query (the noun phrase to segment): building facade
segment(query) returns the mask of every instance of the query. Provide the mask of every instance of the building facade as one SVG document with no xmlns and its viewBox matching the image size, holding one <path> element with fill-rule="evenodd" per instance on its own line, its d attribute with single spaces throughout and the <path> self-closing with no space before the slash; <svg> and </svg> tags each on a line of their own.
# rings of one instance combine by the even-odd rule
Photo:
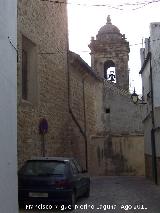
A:
<svg viewBox="0 0 160 213">
<path fill-rule="evenodd" d="M 135 105 L 131 100 L 131 95 L 129 92 L 129 72 L 128 68 L 129 52 L 129 44 L 126 39 L 124 34 L 122 35 L 117 27 L 111 23 L 111 19 L 109 15 L 106 24 L 102 27 L 100 29 L 95 39 L 92 36 L 89 46 L 91 50 L 91 60 L 92 68 L 97 75 L 102 79 L 101 90 L 97 96 L 96 94 L 96 113 L 97 111 L 96 122 L 97 135 L 96 141 L 103 141 L 104 150 L 105 172 L 106 175 L 144 175 L 144 142 L 142 121 L 143 107 L 139 105 Z M 134 159 L 136 154 L 136 160 Z"/>
<path fill-rule="evenodd" d="M 95 101 L 94 97 L 95 91 L 95 78 L 91 72 L 91 68 L 77 55 L 68 51 L 67 9 L 66 4 L 62 4 L 44 1 L 34 1 L 29 2 L 24 0 L 19 2 L 18 7 L 18 50 L 19 54 L 18 61 L 18 153 L 19 167 L 23 164 L 25 160 L 38 156 L 76 156 L 84 168 L 89 168 L 89 150 L 88 146 L 91 136 L 95 130 Z M 41 130 L 43 125 L 46 130 Z"/>
<path fill-rule="evenodd" d="M 0 3 L 0 51 L 0 64 L 1 68 L 0 87 L 0 94 L 1 98 L 0 107 L 0 115 L 1 119 L 0 132 L 1 139 L 0 140 L 0 192 L 0 212 L 13 213 L 18 213 L 18 197 L 17 174 L 17 90 L 17 28 L 17 0 L 8 1 L 10 0 L 2 0 Z"/>
<path fill-rule="evenodd" d="M 67 11 L 66 4 L 61 4 L 57 2 L 43 1 L 40 0 L 36 1 L 19 0 L 18 3 L 18 152 L 19 166 L 21 166 L 25 160 L 35 156 L 48 156 L 69 154 L 70 151 L 68 139 L 68 129 L 67 131 L 69 115 L 68 105 L 67 62 L 68 42 L 67 19 Z M 44 129 L 40 128 L 44 125 Z"/>
<path fill-rule="evenodd" d="M 36 156 L 73 156 L 79 159 L 83 167 L 87 169 L 92 175 L 104 175 L 143 174 L 143 159 L 144 155 L 143 150 L 143 132 L 141 123 L 141 109 L 130 101 L 129 86 L 129 74 L 128 70 L 129 48 L 129 44 L 116 26 L 112 25 L 110 18 L 108 16 L 107 24 L 99 30 L 96 40 L 92 39 L 90 46 L 91 52 L 92 68 L 76 54 L 68 51 L 67 15 L 66 8 L 66 4 L 61 4 L 57 2 L 41 1 L 31 1 L 21 0 L 18 5 L 18 115 L 18 151 L 19 167 L 26 159 Z M 133 160 L 136 152 L 137 160 Z"/>
<path fill-rule="evenodd" d="M 69 102 L 70 100 L 71 128 L 71 135 L 73 155 L 78 157 L 84 166 L 87 165 L 90 175 L 144 175 L 144 139 L 142 123 L 142 119 L 143 105 L 135 105 L 131 100 L 131 95 L 129 92 L 129 74 L 128 70 L 129 48 L 129 44 L 116 26 L 112 25 L 110 17 L 108 17 L 106 25 L 100 29 L 95 39 L 92 37 L 89 47 L 91 48 L 91 57 L 92 67 L 90 67 L 79 56 L 74 53 L 70 53 L 69 57 L 70 89 Z"/>
<path fill-rule="evenodd" d="M 160 181 L 160 148 L 159 144 L 160 132 L 159 133 L 160 125 L 160 91 L 159 86 L 160 76 L 159 72 L 160 62 L 160 50 L 159 46 L 160 42 L 159 38 L 160 30 L 160 22 L 150 23 L 150 37 L 145 39 L 145 48 L 141 48 L 140 52 L 141 54 L 141 61 L 142 67 L 140 72 L 142 79 L 143 95 L 143 99 L 146 104 L 146 109 L 143 122 L 144 124 L 144 130 L 145 150 L 145 154 L 146 176 L 152 179 L 157 183 Z"/>
<path fill-rule="evenodd" d="M 91 140 L 92 136 L 96 134 L 96 116 L 95 111 L 96 99 L 95 101 L 96 86 L 98 85 L 99 81 L 90 66 L 78 55 L 70 51 L 69 56 L 69 95 L 69 101 L 70 123 L 69 121 L 70 127 L 70 136 L 72 147 L 72 152 L 75 157 L 77 157 L 85 169 L 86 168 L 90 173 L 90 168 L 93 163 L 94 166 L 97 161 L 97 156 L 94 154 L 92 162 L 91 157 L 93 154 L 91 150 Z"/>
</svg>

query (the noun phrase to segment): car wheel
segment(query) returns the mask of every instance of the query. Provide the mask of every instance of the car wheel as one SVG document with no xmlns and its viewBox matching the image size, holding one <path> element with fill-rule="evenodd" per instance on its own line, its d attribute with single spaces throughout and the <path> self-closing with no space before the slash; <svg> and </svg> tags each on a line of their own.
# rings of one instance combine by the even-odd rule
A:
<svg viewBox="0 0 160 213">
<path fill-rule="evenodd" d="M 84 195 L 84 197 L 88 198 L 90 195 L 90 187 L 88 186 Z"/>
</svg>

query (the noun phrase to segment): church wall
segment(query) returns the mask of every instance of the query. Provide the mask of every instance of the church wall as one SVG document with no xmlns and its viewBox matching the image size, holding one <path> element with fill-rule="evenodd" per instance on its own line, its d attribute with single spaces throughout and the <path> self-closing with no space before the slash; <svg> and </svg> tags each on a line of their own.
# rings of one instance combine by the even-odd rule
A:
<svg viewBox="0 0 160 213">
<path fill-rule="evenodd" d="M 105 109 L 104 111 L 103 96 L 103 83 L 101 82 L 102 83 L 98 82 L 100 83 L 96 84 L 96 88 L 95 99 L 96 97 L 95 105 L 96 121 L 96 130 L 97 134 L 101 134 L 101 131 L 102 133 L 105 129 L 104 117 Z"/>
<path fill-rule="evenodd" d="M 108 87 L 106 82 L 104 86 L 104 108 L 110 109 L 110 113 L 104 114 L 104 119 L 106 130 L 110 136 L 110 141 L 106 140 L 105 146 L 105 150 L 107 154 L 105 155 L 106 159 L 106 172 L 112 175 L 116 173 L 122 175 L 128 174 L 129 175 L 144 175 L 144 141 L 142 120 L 143 116 L 143 105 L 136 105 L 131 101 L 130 94 L 127 94 L 126 91 L 116 89 L 114 84 L 110 83 L 110 90 Z M 108 152 L 108 149 L 112 149 L 113 150 Z M 110 157 L 108 158 L 107 153 Z M 113 135 L 117 135 L 116 137 Z"/>
<path fill-rule="evenodd" d="M 35 1 L 19 0 L 18 3 L 18 153 L 19 165 L 29 158 L 35 156 L 42 156 L 42 138 L 39 134 L 39 122 L 41 118 L 46 118 L 48 122 L 48 132 L 45 136 L 45 152 L 46 156 L 61 155 L 67 155 L 70 153 L 69 138 L 66 126 L 68 126 L 68 107 L 67 102 L 68 98 L 67 71 L 67 13 L 65 4 L 57 4 L 52 2 L 39 0 Z M 34 60 L 30 60 L 29 67 L 32 67 L 28 77 L 29 93 L 29 97 L 26 101 L 22 97 L 22 46 L 24 38 L 33 48 L 34 54 Z"/>
<path fill-rule="evenodd" d="M 144 141 L 142 120 L 143 116 L 143 105 L 136 105 L 131 101 L 130 94 L 126 91 L 122 89 L 117 88 L 113 83 L 106 81 L 101 81 L 98 85 L 99 89 L 96 93 L 96 103 L 97 117 L 96 124 L 97 132 L 96 143 L 92 142 L 96 146 L 93 149 L 93 153 L 96 153 L 96 148 L 97 150 L 100 143 L 101 150 L 103 146 L 104 155 L 102 163 L 103 166 L 92 170 L 92 174 L 96 174 L 111 175 L 144 175 Z M 96 159 L 96 154 L 94 154 L 94 155 Z"/>
<path fill-rule="evenodd" d="M 106 119 L 106 127 L 109 126 L 112 133 L 128 134 L 133 133 L 142 133 L 143 131 L 142 119 L 143 117 L 143 106 L 141 105 L 135 105 L 131 100 L 130 94 L 124 94 L 123 96 L 123 91 L 121 92 L 114 90 L 114 84 L 113 87 L 109 89 L 107 85 L 108 84 L 104 85 L 104 111 L 107 107 L 108 108 L 110 109 L 110 113 L 104 115 L 104 123 Z"/>
<path fill-rule="evenodd" d="M 72 146 L 73 155 L 79 160 L 83 168 L 85 168 L 86 164 L 85 163 L 86 158 L 85 155 L 85 142 L 83 134 L 81 132 L 82 131 L 84 133 L 85 124 L 84 121 L 84 112 L 83 93 L 83 84 L 82 80 L 83 76 L 84 73 L 81 73 L 79 69 L 77 69 L 77 65 L 74 64 L 74 65 L 69 64 L 70 79 L 69 81 L 70 95 L 69 100 L 70 98 L 70 106 L 72 113 L 81 129 L 81 130 L 79 128 L 75 122 L 70 113 L 70 121 L 71 129 L 70 134 Z"/>
<path fill-rule="evenodd" d="M 89 171 L 91 175 L 105 175 L 109 176 L 116 175 L 134 175 L 143 176 L 145 172 L 144 155 L 144 139 L 143 135 L 131 134 L 133 135 L 124 135 L 108 134 L 104 136 L 96 135 L 91 138 L 90 147 L 90 153 L 91 151 L 90 160 L 90 169 Z"/>
<path fill-rule="evenodd" d="M 89 169 L 90 175 L 94 176 L 105 175 L 105 157 L 104 148 L 105 137 L 96 135 L 92 137 L 90 143 L 90 161 L 90 165 Z"/>
<path fill-rule="evenodd" d="M 91 75 L 87 74 L 87 70 L 82 65 L 80 60 L 72 56 L 70 59 L 70 64 L 69 68 L 70 72 L 70 103 L 72 112 L 74 115 L 83 132 L 85 132 L 85 126 L 86 128 L 88 149 L 88 159 L 89 171 L 91 175 L 144 175 L 144 144 L 142 123 L 141 122 L 142 110 L 141 106 L 134 105 L 131 101 L 128 92 L 118 88 L 112 83 L 103 81 L 102 79 L 94 79 Z M 71 133 L 72 149 L 74 154 L 80 161 L 85 169 L 85 140 L 74 121 L 71 118 L 72 129 Z M 84 108 L 83 91 L 85 94 L 85 104 L 86 124 L 85 124 L 84 113 Z M 110 109 L 110 113 L 106 113 L 106 109 Z M 111 143 L 113 147 L 109 147 Z M 136 155 L 136 161 L 134 158 Z M 83 83 L 83 78 L 84 80 L 84 86 Z"/>
<path fill-rule="evenodd" d="M 115 84 L 105 80 L 104 81 L 102 80 L 98 85 L 96 89 L 96 129 L 100 132 L 109 132 L 121 134 L 139 133 L 142 134 L 143 132 L 143 127 L 142 120 L 144 117 L 144 105 L 138 105 L 134 104 L 131 100 L 131 95 L 126 91 L 122 89 L 117 88 Z"/>
<path fill-rule="evenodd" d="M 91 50 L 91 57 L 92 67 L 97 75 L 101 78 L 101 87 L 100 92 L 96 96 L 96 120 L 97 136 L 101 137 L 104 141 L 105 165 L 106 169 L 104 173 L 108 175 L 125 174 L 144 174 L 144 169 L 140 172 L 142 167 L 144 167 L 144 149 L 143 128 L 142 121 L 144 116 L 143 113 L 144 110 L 143 105 L 135 105 L 131 100 L 131 94 L 129 94 L 129 72 L 128 68 L 129 52 L 130 52 L 129 45 L 124 34 L 122 35 L 117 27 L 111 23 L 111 19 L 109 15 L 107 18 L 107 23 L 99 29 L 99 30 L 95 40 L 92 36 L 89 46 Z M 138 162 L 135 162 L 133 156 L 132 149 L 137 150 L 136 155 Z M 97 145 L 101 141 L 97 139 Z M 120 147 L 121 148 L 113 149 L 116 147 Z"/>
<path fill-rule="evenodd" d="M 69 70 L 70 74 L 70 109 L 75 118 L 77 122 L 81 129 L 81 132 L 78 126 L 76 124 L 71 115 L 71 122 L 72 130 L 70 133 L 73 155 L 78 158 L 84 169 L 86 165 L 86 156 L 85 152 L 86 150 L 85 141 L 85 137 L 84 135 L 86 134 L 87 141 L 88 161 L 88 167 L 90 172 L 90 168 L 91 164 L 95 165 L 95 160 L 93 163 L 90 158 L 92 154 L 90 147 L 91 138 L 95 133 L 96 116 L 95 115 L 95 90 L 97 82 L 97 81 L 89 72 L 88 74 L 88 70 L 81 60 L 82 60 L 79 56 L 73 53 L 70 56 Z"/>
<path fill-rule="evenodd" d="M 105 147 L 105 153 L 104 151 L 105 157 L 105 169 L 106 167 L 105 175 L 144 175 L 144 167 L 145 169 L 144 162 L 144 140 L 143 135 L 138 135 L 135 134 L 131 135 L 110 135 L 110 139 L 106 140 Z"/>
</svg>

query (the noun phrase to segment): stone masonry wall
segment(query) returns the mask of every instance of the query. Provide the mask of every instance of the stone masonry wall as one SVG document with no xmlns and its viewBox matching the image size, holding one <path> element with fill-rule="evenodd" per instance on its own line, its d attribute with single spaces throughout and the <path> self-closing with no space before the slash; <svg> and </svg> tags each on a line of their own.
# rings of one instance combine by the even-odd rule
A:
<svg viewBox="0 0 160 213">
<path fill-rule="evenodd" d="M 60 4 L 47 1 L 36 0 L 19 0 L 18 3 L 18 75 L 18 153 L 19 165 L 29 158 L 35 156 L 42 156 L 42 140 L 38 128 L 40 119 L 44 117 L 48 120 L 49 127 L 48 132 L 45 136 L 45 150 L 46 156 L 59 155 L 67 155 L 71 154 L 71 148 L 69 142 L 69 138 L 67 126 L 68 126 L 68 108 L 67 101 L 68 97 L 67 88 L 67 17 L 66 4 Z M 22 99 L 22 42 L 22 36 L 24 36 L 32 42 L 36 49 L 36 56 L 35 67 L 33 75 L 36 80 L 32 82 L 33 90 L 36 88 L 36 94 L 33 98 L 34 101 L 27 101 Z"/>
<path fill-rule="evenodd" d="M 89 163 L 90 161 L 90 167 L 89 172 L 90 170 L 90 175 L 96 176 L 101 175 L 105 175 L 106 166 L 105 163 L 106 162 L 104 152 L 104 146 L 105 138 L 100 136 L 94 136 L 91 138 L 90 145 L 90 156 L 89 161 L 90 159 Z"/>
<path fill-rule="evenodd" d="M 144 175 L 144 141 L 142 120 L 143 116 L 143 105 L 135 105 L 131 100 L 131 96 L 128 91 L 119 88 L 113 83 L 107 81 L 101 80 L 101 83 L 99 83 L 97 88 L 99 88 L 98 93 L 96 90 L 96 107 L 97 111 L 96 116 L 97 139 L 95 140 L 97 141 L 96 145 L 101 144 L 102 139 L 104 142 L 104 156 L 102 162 L 103 168 L 102 166 L 103 175 Z M 134 158 L 136 155 L 136 161 Z"/>
<path fill-rule="evenodd" d="M 116 75 L 116 84 L 117 86 L 127 90 L 129 90 L 129 78 L 128 65 L 129 55 L 128 57 L 129 51 L 129 43 L 125 40 L 117 40 L 116 42 L 112 42 L 112 39 L 110 39 L 105 41 L 97 40 L 91 40 L 91 42 L 89 46 L 91 50 L 91 55 L 92 67 L 98 75 L 104 78 L 104 63 L 109 60 L 111 60 L 113 61 L 115 65 Z"/>
<path fill-rule="evenodd" d="M 104 90 L 103 94 L 104 102 L 104 112 L 102 112 L 103 120 L 105 122 L 106 130 L 116 134 L 128 134 L 132 133 L 136 134 L 143 133 L 143 127 L 142 123 L 143 113 L 143 105 L 138 105 L 134 104 L 131 100 L 131 95 L 124 90 L 116 88 L 116 87 L 113 83 L 105 82 L 104 83 Z M 108 109 L 111 111 L 108 113 L 106 113 L 106 109 Z"/>
<path fill-rule="evenodd" d="M 81 127 L 81 131 L 74 121 L 75 120 L 71 119 L 72 130 L 71 134 L 71 138 L 73 150 L 74 155 L 79 159 L 84 169 L 86 165 L 86 156 L 85 152 L 86 150 L 85 143 L 85 139 L 84 135 L 86 135 L 87 139 L 88 162 L 90 168 L 90 141 L 91 135 L 95 134 L 95 97 L 95 85 L 96 81 L 94 77 L 89 73 L 84 61 L 77 55 L 73 53 L 70 56 L 69 71 L 70 69 L 70 107 L 73 114 L 77 122 L 80 126 Z"/>
<path fill-rule="evenodd" d="M 105 170 L 106 168 L 105 174 L 108 175 L 137 175 L 139 176 L 144 175 L 144 140 L 143 135 L 133 135 L 129 134 L 131 135 L 110 135 L 110 137 L 106 138 L 105 145 L 105 149 L 104 153 L 105 157 Z"/>
</svg>

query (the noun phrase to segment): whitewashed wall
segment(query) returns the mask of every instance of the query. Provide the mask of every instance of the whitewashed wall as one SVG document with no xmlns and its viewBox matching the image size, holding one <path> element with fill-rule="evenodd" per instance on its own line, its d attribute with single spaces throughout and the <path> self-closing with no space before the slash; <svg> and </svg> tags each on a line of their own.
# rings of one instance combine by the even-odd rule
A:
<svg viewBox="0 0 160 213">
<path fill-rule="evenodd" d="M 159 107 L 160 105 L 160 22 L 155 22 L 150 24 L 150 35 L 151 43 L 152 61 L 153 79 L 153 83 L 154 101 L 154 107 Z"/>
<path fill-rule="evenodd" d="M 160 119 L 159 115 L 160 109 L 160 62 L 160 36 L 159 38 L 160 32 L 160 22 L 155 22 L 150 24 L 150 48 L 152 60 L 151 59 L 152 70 L 152 74 L 153 78 L 152 81 L 153 85 L 154 109 L 155 125 L 156 127 L 160 126 Z M 152 127 L 151 116 L 146 116 L 150 113 L 151 109 L 151 101 L 147 106 L 147 112 L 145 116 L 146 118 L 144 123 L 144 127 L 145 135 L 144 133 L 145 149 L 145 153 L 151 155 L 152 155 L 151 142 L 151 131 Z M 142 85 L 144 88 L 143 90 L 144 94 L 145 102 L 147 101 L 147 97 L 148 91 L 149 93 L 151 89 L 149 75 L 150 77 L 150 61 L 148 61 L 142 73 Z M 160 148 L 159 141 L 160 137 L 159 132 L 156 131 L 155 138 L 156 136 L 156 152 L 158 158 L 160 155 Z M 145 52 L 147 52 L 146 45 L 145 48 Z M 141 51 L 141 55 L 142 57 L 142 49 Z M 140 59 L 143 60 L 143 57 Z"/>
<path fill-rule="evenodd" d="M 17 95 L 16 93 L 17 81 L 17 55 L 16 49 L 15 51 L 17 39 L 17 0 L 0 0 L 0 124 L 0 186 L 0 212 L 5 213 L 18 213 L 17 184 L 17 117 L 16 113 L 17 103 L 16 99 Z M 9 41 L 9 37 L 13 45 L 13 47 Z"/>
</svg>

